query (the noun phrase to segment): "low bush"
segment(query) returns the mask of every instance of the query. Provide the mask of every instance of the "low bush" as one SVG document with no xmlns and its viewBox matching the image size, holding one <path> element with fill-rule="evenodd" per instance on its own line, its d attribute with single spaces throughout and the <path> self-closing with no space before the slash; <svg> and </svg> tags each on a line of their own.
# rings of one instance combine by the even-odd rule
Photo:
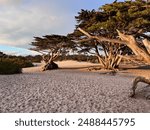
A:
<svg viewBox="0 0 150 130">
<path fill-rule="evenodd" d="M 0 58 L 0 61 L 6 61 L 14 63 L 18 65 L 22 68 L 33 67 L 34 65 L 33 66 L 32 62 L 25 60 L 27 59 L 22 59 L 18 57 L 13 57 L 15 58 L 11 57 L 9 58 Z"/>
<path fill-rule="evenodd" d="M 7 55 L 2 52 L 0 52 L 0 74 L 15 74 L 20 73 L 22 72 L 22 68 L 31 67 L 33 67 L 34 66 L 31 61 L 26 58 L 21 56 L 17 56 Z"/>
<path fill-rule="evenodd" d="M 5 60 L 0 60 L 0 74 L 17 74 L 22 72 L 22 68 L 17 64 L 8 60 L 4 59 Z"/>
<path fill-rule="evenodd" d="M 11 61 L 16 64 L 17 64 L 22 68 L 33 67 L 34 65 L 30 62 L 26 60 L 16 59 L 12 59 Z"/>
</svg>

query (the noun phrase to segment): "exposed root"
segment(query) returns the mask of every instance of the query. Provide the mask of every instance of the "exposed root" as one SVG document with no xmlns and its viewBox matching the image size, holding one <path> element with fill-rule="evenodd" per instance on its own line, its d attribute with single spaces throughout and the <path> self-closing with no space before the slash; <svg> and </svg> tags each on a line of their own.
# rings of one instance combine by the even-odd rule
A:
<svg viewBox="0 0 150 130">
<path fill-rule="evenodd" d="M 89 66 L 88 71 L 92 71 L 95 70 L 93 71 L 97 70 L 101 70 L 103 68 L 99 67 L 90 67 Z"/>
<path fill-rule="evenodd" d="M 134 97 L 135 95 L 135 91 L 137 88 L 137 84 L 140 82 L 147 83 L 145 84 L 150 84 L 150 79 L 148 79 L 145 77 L 144 77 L 138 76 L 140 77 L 136 77 L 133 82 L 132 91 L 131 95 L 130 96 L 130 97 Z"/>
<path fill-rule="evenodd" d="M 42 71 L 50 70 L 54 69 L 58 69 L 58 65 L 52 61 L 52 62 L 49 63 L 49 62 L 45 64 L 47 65 L 43 66 Z"/>
</svg>

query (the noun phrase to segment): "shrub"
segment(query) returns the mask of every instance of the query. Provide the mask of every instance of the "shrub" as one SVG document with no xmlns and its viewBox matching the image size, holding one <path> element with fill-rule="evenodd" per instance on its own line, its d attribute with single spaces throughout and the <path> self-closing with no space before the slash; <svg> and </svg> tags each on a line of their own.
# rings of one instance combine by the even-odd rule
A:
<svg viewBox="0 0 150 130">
<path fill-rule="evenodd" d="M 0 63 L 0 74 L 17 74 L 22 72 L 22 71 L 21 67 L 17 64 L 13 62 L 9 61 L 11 60 L 4 59 L 2 60 L 1 58 Z"/>
<path fill-rule="evenodd" d="M 11 61 L 15 63 L 16 64 L 17 64 L 22 68 L 31 67 L 35 66 L 30 62 L 25 60 L 17 59 L 12 59 Z"/>
<path fill-rule="evenodd" d="M 33 64 L 25 59 L 24 59 L 17 57 L 11 57 L 9 58 L 1 58 L 2 61 L 8 61 L 16 64 L 20 66 L 22 68 L 31 67 L 35 66 Z"/>
</svg>

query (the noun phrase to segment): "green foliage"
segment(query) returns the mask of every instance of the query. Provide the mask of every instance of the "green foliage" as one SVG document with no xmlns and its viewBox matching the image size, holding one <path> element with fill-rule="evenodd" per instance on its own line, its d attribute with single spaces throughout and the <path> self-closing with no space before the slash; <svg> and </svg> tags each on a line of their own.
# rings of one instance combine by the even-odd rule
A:
<svg viewBox="0 0 150 130">
<path fill-rule="evenodd" d="M 142 33 L 149 32 L 150 32 L 150 3 L 146 3 L 145 1 L 141 0 L 137 0 L 135 1 L 115 2 L 111 4 L 107 4 L 100 7 L 98 11 L 94 11 L 82 10 L 77 14 L 79 15 L 75 17 L 77 21 L 77 27 L 80 27 L 89 32 L 89 31 L 94 34 L 96 33 L 97 34 L 112 37 L 116 37 L 117 35 L 116 29 L 121 30 L 119 31 L 125 32 L 129 34 L 134 34 L 134 35 L 138 33 L 138 31 L 142 29 Z M 85 19 L 89 18 L 88 19 L 88 20 Z"/>
<path fill-rule="evenodd" d="M 6 57 L 8 58 L 1 58 L 1 60 L 6 60 L 10 62 L 14 63 L 20 66 L 21 68 L 32 67 L 34 66 L 32 63 L 24 59 L 16 57 L 15 58 L 9 57 L 10 58 Z"/>
<path fill-rule="evenodd" d="M 11 60 L 10 58 L 10 62 L 11 61 L 16 64 L 17 64 L 22 68 L 33 67 L 34 65 L 30 62 L 26 60 L 17 59 L 13 59 Z"/>
<path fill-rule="evenodd" d="M 20 66 L 22 68 L 31 67 L 35 66 L 31 63 L 33 62 L 29 59 L 27 58 L 29 57 L 15 56 L 7 55 L 1 52 L 0 53 L 0 61 L 8 61 L 16 64 Z"/>
<path fill-rule="evenodd" d="M 18 60 L 13 62 L 16 63 L 20 66 L 21 66 L 21 68 L 33 67 L 34 65 L 33 66 L 32 62 L 25 60 Z"/>
<path fill-rule="evenodd" d="M 0 74 L 16 74 L 21 73 L 21 69 L 22 70 L 20 66 L 19 65 L 15 63 L 10 60 L 6 59 L 0 59 Z"/>
<path fill-rule="evenodd" d="M 73 43 L 68 37 L 59 35 L 46 35 L 42 37 L 34 37 L 34 43 L 33 41 L 31 45 L 35 47 L 36 48 L 32 48 L 32 50 L 41 51 L 46 50 L 50 50 L 52 52 L 57 52 L 62 50 L 64 51 L 65 49 L 63 48 L 67 48 L 72 46 L 74 44 L 70 44 Z"/>
<path fill-rule="evenodd" d="M 75 44 L 74 43 L 70 38 L 70 37 L 59 35 L 46 35 L 42 37 L 34 37 L 34 40 L 31 45 L 35 47 L 30 49 L 36 51 L 37 51 L 42 54 L 42 60 L 46 62 L 46 63 L 54 61 L 59 55 L 65 55 L 70 52 L 69 51 L 73 49 Z"/>
<path fill-rule="evenodd" d="M 96 36 L 103 36 L 107 38 L 109 38 L 118 39 L 118 35 L 116 30 L 118 30 L 124 33 L 132 35 L 137 39 L 140 40 L 145 38 L 150 39 L 150 36 L 146 35 L 147 32 L 150 32 L 150 3 L 143 0 L 136 0 L 134 1 L 130 1 L 118 2 L 116 1 L 110 4 L 106 4 L 99 8 L 99 10 L 81 10 L 76 17 L 77 23 L 76 27 L 80 27 L 81 28 L 90 34 Z M 86 51 L 94 53 L 96 57 L 97 55 L 100 62 L 100 63 L 107 67 L 108 64 L 112 65 L 111 61 L 118 63 L 111 59 L 113 57 L 117 57 L 117 55 L 129 55 L 133 54 L 131 50 L 125 45 L 120 45 L 113 43 L 100 41 L 92 40 L 88 41 L 84 40 L 87 39 L 84 35 L 77 30 L 75 30 L 70 36 L 76 40 L 82 41 L 82 43 L 78 46 L 81 48 L 82 52 L 86 52 Z M 101 57 L 101 53 L 99 53 L 103 51 L 103 56 L 105 57 Z M 141 46 L 142 47 L 140 43 L 139 46 Z M 118 60 L 119 64 L 120 60 Z"/>
<path fill-rule="evenodd" d="M 42 56 L 40 55 L 33 56 L 29 55 L 30 56 L 26 56 L 25 58 L 28 62 L 32 63 L 36 62 L 34 63 L 40 63 L 42 59 Z"/>
<path fill-rule="evenodd" d="M 68 56 L 63 57 L 65 56 L 59 56 L 57 59 L 57 61 L 70 60 L 75 60 L 80 62 L 81 61 L 87 62 L 98 63 L 97 57 L 96 56 L 88 55 L 66 55 Z"/>
</svg>

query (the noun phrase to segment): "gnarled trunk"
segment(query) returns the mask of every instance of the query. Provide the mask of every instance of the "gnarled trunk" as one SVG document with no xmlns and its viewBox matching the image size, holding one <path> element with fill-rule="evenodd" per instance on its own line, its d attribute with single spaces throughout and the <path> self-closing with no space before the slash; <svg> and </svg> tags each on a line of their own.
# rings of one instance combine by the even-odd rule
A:
<svg viewBox="0 0 150 130">
<path fill-rule="evenodd" d="M 146 61 L 144 62 L 150 64 L 150 41 L 146 40 L 143 40 L 143 43 L 146 49 L 146 50 L 142 48 L 140 48 L 134 37 L 131 35 L 127 35 L 123 34 L 119 31 L 117 30 L 118 33 L 120 38 L 121 38 L 121 40 L 117 39 L 112 39 L 100 36 L 93 36 L 88 33 L 80 28 L 78 28 L 79 31 L 86 35 L 89 39 L 90 40 L 94 39 L 98 41 L 98 42 L 102 42 L 102 41 L 114 43 L 119 44 L 123 44 L 128 46 L 138 58 L 143 59 L 143 61 Z"/>
<path fill-rule="evenodd" d="M 59 56 L 56 54 L 54 56 L 53 52 L 51 56 L 49 54 L 48 59 L 43 56 L 43 61 L 44 59 L 45 64 L 42 69 L 42 71 L 50 70 L 54 69 L 58 69 L 58 66 L 55 62 L 54 64 L 54 60 Z"/>
<path fill-rule="evenodd" d="M 137 88 L 137 84 L 140 82 L 142 82 L 150 85 L 150 79 L 147 79 L 149 78 L 138 76 L 140 77 L 136 77 L 134 81 L 133 80 L 132 92 L 130 96 L 130 97 L 134 97 L 135 95 L 135 91 Z"/>
<path fill-rule="evenodd" d="M 139 47 L 135 39 L 132 35 L 125 35 L 121 33 L 118 31 L 119 37 L 124 41 L 125 41 L 127 46 L 133 51 L 135 55 L 138 55 L 136 56 L 142 59 L 144 60 L 142 61 L 146 61 L 144 62 L 150 64 L 150 53 L 149 52 L 150 44 L 148 40 L 144 40 L 143 43 L 145 46 L 145 48 L 148 50 L 144 50 L 144 49 Z"/>
<path fill-rule="evenodd" d="M 150 54 L 150 41 L 149 41 L 146 39 L 144 39 L 143 42 L 144 46 L 145 46 L 148 53 Z"/>
<path fill-rule="evenodd" d="M 113 70 L 118 68 L 120 63 L 122 59 L 122 56 L 121 58 L 116 50 L 116 53 L 114 49 L 113 51 L 113 44 L 111 44 L 109 48 L 110 49 L 109 52 L 106 53 L 106 51 L 104 47 L 102 45 L 105 55 L 106 56 L 103 56 L 99 55 L 98 49 L 97 46 L 95 47 L 96 51 L 96 55 L 98 58 L 99 63 L 101 64 L 104 69 L 106 69 Z M 88 40 L 96 39 L 99 43 L 102 41 L 112 42 L 111 41 L 111 39 L 108 39 L 104 37 L 101 37 L 93 36 L 88 33 L 80 28 L 77 29 L 84 34 L 90 38 Z M 82 39 L 81 42 L 83 41 Z"/>
<path fill-rule="evenodd" d="M 43 71 L 55 69 L 58 69 L 58 65 L 52 61 L 47 63 L 46 62 L 46 66 L 45 64 L 42 70 Z"/>
</svg>

